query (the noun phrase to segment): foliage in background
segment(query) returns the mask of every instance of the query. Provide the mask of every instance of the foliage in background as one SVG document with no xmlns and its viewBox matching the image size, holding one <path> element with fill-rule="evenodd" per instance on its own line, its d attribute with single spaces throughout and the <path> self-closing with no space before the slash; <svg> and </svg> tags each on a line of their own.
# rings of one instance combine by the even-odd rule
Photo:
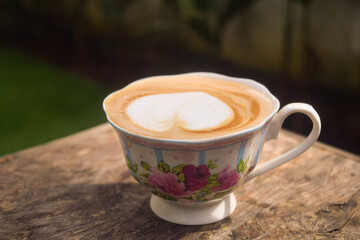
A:
<svg viewBox="0 0 360 240">
<path fill-rule="evenodd" d="M 102 109 L 102 101 L 105 95 L 105 90 L 102 86 L 84 77 L 64 72 L 53 66 L 22 54 L 20 52 L 12 50 L 0 49 L 0 152 L 1 155 L 32 146 L 82 130 L 99 124 L 106 121 Z"/>
<path fill-rule="evenodd" d="M 103 0 L 0 0 L 0 44 L 22 49 L 72 71 L 80 72 L 95 79 L 118 86 L 124 86 L 125 82 L 145 76 L 193 71 L 214 71 L 231 75 L 253 78 L 264 82 L 279 98 L 282 104 L 293 101 L 304 101 L 314 105 L 321 116 L 326 116 L 321 137 L 344 148 L 350 146 L 357 151 L 358 145 L 355 141 L 359 127 L 359 110 L 355 107 L 360 89 L 360 37 L 358 29 L 360 29 L 360 1 L 348 0 L 280 0 L 274 1 L 256 0 Z M 299 132 L 304 125 L 294 121 L 289 128 Z M 7 69 L 6 59 L 1 58 L 5 64 L 2 69 Z"/>
<path fill-rule="evenodd" d="M 212 0 L 163 0 L 163 4 L 165 11 L 171 13 L 166 17 L 162 17 L 152 23 L 154 25 L 148 24 L 148 32 L 156 31 L 160 30 L 156 26 L 167 26 L 169 27 L 162 30 L 176 30 L 184 35 L 179 34 L 178 37 L 186 43 L 187 37 L 191 39 L 196 38 L 200 41 L 200 46 L 206 53 L 212 57 L 218 57 L 221 55 L 222 37 L 224 36 L 224 32 L 228 24 L 231 19 L 247 9 L 257 1 L 253 0 L 244 0 L 240 1 L 236 0 L 226 0 L 222 1 Z"/>
<path fill-rule="evenodd" d="M 75 52 L 81 57 L 86 58 L 85 54 L 91 48 L 102 53 L 118 55 L 130 50 L 131 54 L 146 55 L 155 58 L 158 48 L 195 51 L 203 55 L 215 58 L 225 58 L 234 62 L 238 65 L 279 76 L 287 81 L 297 80 L 300 84 L 305 81 L 315 81 L 321 85 L 344 88 L 348 90 L 359 89 L 360 83 L 359 38 L 356 29 L 360 28 L 358 11 L 360 7 L 360 1 L 346 0 L 342 1 L 330 0 L 280 0 L 273 3 L 262 0 L 112 0 L 103 1 L 99 0 L 55 0 L 49 1 L 43 0 L 9 1 L 0 1 L 0 30 L 4 38 L 23 38 L 21 31 L 27 32 L 39 41 L 53 41 L 57 44 L 67 44 L 73 46 Z M 72 37 L 64 42 L 57 42 L 57 33 L 61 35 L 71 35 Z M 49 38 L 43 39 L 50 32 Z"/>
</svg>

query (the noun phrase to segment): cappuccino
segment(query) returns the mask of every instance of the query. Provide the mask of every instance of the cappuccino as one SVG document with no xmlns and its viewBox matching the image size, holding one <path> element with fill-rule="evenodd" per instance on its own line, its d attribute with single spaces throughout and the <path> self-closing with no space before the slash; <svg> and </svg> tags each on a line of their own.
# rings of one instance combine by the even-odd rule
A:
<svg viewBox="0 0 360 240">
<path fill-rule="evenodd" d="M 251 128 L 262 122 L 273 110 L 273 105 L 270 99 L 258 90 L 241 83 L 200 76 L 185 76 L 171 76 L 155 77 L 135 82 L 110 95 L 104 102 L 105 109 L 111 121 L 120 127 L 130 132 L 151 137 L 186 140 L 211 138 L 229 134 Z"/>
</svg>

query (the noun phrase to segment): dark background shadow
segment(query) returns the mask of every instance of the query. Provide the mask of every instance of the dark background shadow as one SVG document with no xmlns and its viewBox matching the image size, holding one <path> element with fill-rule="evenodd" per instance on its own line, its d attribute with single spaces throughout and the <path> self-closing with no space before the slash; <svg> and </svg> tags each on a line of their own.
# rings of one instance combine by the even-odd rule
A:
<svg viewBox="0 0 360 240">
<path fill-rule="evenodd" d="M 307 0 L 279 1 L 277 5 L 267 5 L 265 1 L 205 1 L 201 0 L 189 1 L 107 1 L 87 0 L 70 3 L 63 1 L 33 1 L 1 1 L 0 6 L 0 48 L 16 49 L 33 57 L 57 66 L 63 70 L 89 77 L 100 84 L 104 95 L 140 78 L 154 75 L 173 74 L 196 71 L 209 71 L 239 77 L 252 78 L 266 85 L 279 99 L 282 106 L 291 102 L 305 102 L 311 104 L 318 111 L 322 121 L 322 132 L 319 139 L 324 142 L 355 153 L 360 153 L 358 137 L 360 130 L 359 96 L 360 88 L 360 57 L 355 45 L 360 41 L 355 30 L 360 28 L 357 13 L 360 8 L 358 1 L 329 2 Z M 300 115 L 291 117 L 284 123 L 286 128 L 305 135 L 311 130 L 311 123 L 307 118 Z M 98 109 L 97 116 L 103 116 L 100 103 L 92 108 Z M 54 134 L 52 138 L 61 136 Z M 49 137 L 42 140 L 48 141 Z"/>
</svg>

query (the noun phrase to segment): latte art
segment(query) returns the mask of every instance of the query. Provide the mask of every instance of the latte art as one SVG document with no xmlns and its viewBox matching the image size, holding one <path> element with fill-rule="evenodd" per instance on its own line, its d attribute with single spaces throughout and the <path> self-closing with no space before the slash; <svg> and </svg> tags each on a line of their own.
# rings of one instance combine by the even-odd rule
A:
<svg viewBox="0 0 360 240">
<path fill-rule="evenodd" d="M 164 132 L 174 127 L 174 125 L 187 131 L 210 131 L 225 125 L 233 120 L 234 114 L 233 110 L 230 107 L 220 100 L 206 93 L 200 92 L 186 92 L 182 93 L 177 93 L 159 94 L 142 97 L 132 102 L 128 107 L 126 112 L 127 114 L 133 122 L 146 129 L 158 132 Z"/>
<path fill-rule="evenodd" d="M 253 127 L 260 123 L 272 112 L 273 108 L 271 100 L 261 92 L 242 83 L 199 76 L 167 76 L 165 77 L 156 77 L 134 82 L 106 98 L 104 104 L 108 116 L 113 123 L 126 130 L 135 133 L 151 137 L 171 139 L 202 139 L 226 135 Z"/>
</svg>

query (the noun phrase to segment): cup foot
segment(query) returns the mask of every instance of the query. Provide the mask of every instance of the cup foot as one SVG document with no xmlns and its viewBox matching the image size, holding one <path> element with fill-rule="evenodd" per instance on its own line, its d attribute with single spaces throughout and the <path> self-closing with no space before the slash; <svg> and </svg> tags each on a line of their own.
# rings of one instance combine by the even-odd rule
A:
<svg viewBox="0 0 360 240">
<path fill-rule="evenodd" d="M 236 199 L 233 193 L 231 193 L 220 200 L 211 202 L 199 203 L 195 203 L 190 205 L 173 202 L 166 200 L 155 195 L 151 195 L 150 206 L 153 212 L 159 217 L 167 221 L 172 222 L 177 224 L 188 225 L 200 225 L 207 224 L 219 221 L 227 217 L 235 210 L 236 206 Z"/>
</svg>

